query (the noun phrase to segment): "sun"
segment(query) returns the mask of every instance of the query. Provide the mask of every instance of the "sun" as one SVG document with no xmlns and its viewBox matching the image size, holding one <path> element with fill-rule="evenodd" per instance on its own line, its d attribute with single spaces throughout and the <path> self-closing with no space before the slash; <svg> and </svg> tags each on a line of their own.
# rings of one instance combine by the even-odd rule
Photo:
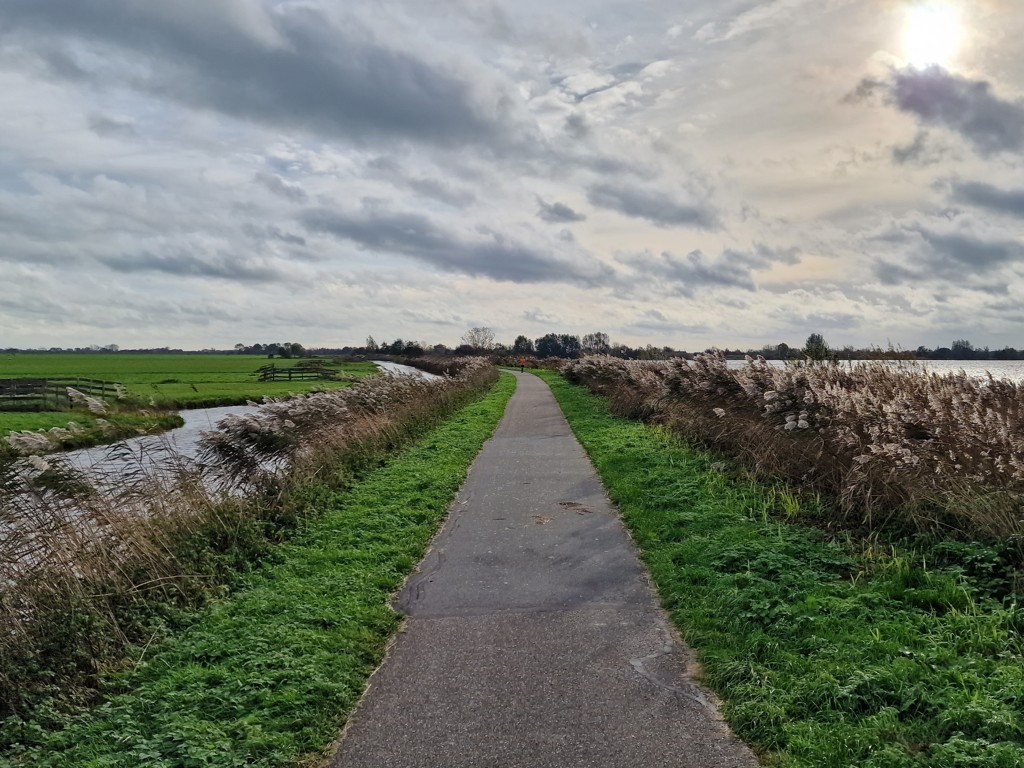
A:
<svg viewBox="0 0 1024 768">
<path fill-rule="evenodd" d="M 925 68 L 934 65 L 948 67 L 958 52 L 964 35 L 961 14 L 956 6 L 948 2 L 926 2 L 917 4 L 908 9 L 906 25 L 904 33 L 904 56 L 909 64 L 918 68 Z"/>
</svg>

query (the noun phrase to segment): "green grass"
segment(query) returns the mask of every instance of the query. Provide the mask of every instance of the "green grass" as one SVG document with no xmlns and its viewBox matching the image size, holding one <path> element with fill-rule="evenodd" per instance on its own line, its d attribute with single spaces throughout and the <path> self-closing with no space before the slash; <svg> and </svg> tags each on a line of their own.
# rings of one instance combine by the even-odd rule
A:
<svg viewBox="0 0 1024 768">
<path fill-rule="evenodd" d="M 5 764 L 60 768 L 166 768 L 319 764 L 380 660 L 400 618 L 388 607 L 389 597 L 422 556 L 478 450 L 496 426 L 515 387 L 514 379 L 505 373 L 488 396 L 468 406 L 346 492 L 323 486 L 308 488 L 303 496 L 313 515 L 305 532 L 277 549 L 274 564 L 246 577 L 242 590 L 202 613 L 192 627 L 146 655 L 147 662 L 109 682 L 111 697 L 102 707 L 70 719 L 64 731 L 45 733 L 26 723 L 20 737 L 36 746 Z"/>
<path fill-rule="evenodd" d="M 16 431 L 37 430 L 46 430 L 56 427 L 66 428 L 70 421 L 74 421 L 84 427 L 95 425 L 95 417 L 85 413 L 70 413 L 66 411 L 56 412 L 22 412 L 0 413 L 0 437 Z"/>
<path fill-rule="evenodd" d="M 166 414 L 140 414 L 139 410 L 211 407 L 242 404 L 250 400 L 259 401 L 266 396 L 276 397 L 347 386 L 353 379 L 377 373 L 378 369 L 371 362 L 347 363 L 334 367 L 343 377 L 338 381 L 259 382 L 255 373 L 258 368 L 269 363 L 291 368 L 297 360 L 270 360 L 264 356 L 236 355 L 132 354 L 73 354 L 19 353 L 0 355 L 0 378 L 40 377 L 80 377 L 119 382 L 126 386 L 128 395 L 125 401 L 107 400 L 113 408 L 112 415 L 105 418 L 115 424 L 115 429 L 104 433 L 95 428 L 95 417 L 81 410 L 62 412 L 0 412 L 0 438 L 15 431 L 64 427 L 73 419 L 87 430 L 63 448 L 80 447 L 109 442 L 143 432 L 158 431 L 180 425 L 180 419 Z"/>
<path fill-rule="evenodd" d="M 244 355 L 131 354 L 125 353 L 69 354 L 19 353 L 0 355 L 0 378 L 37 377 L 83 377 L 119 382 L 125 385 L 131 400 L 144 406 L 154 402 L 157 408 L 207 407 L 245 403 L 247 399 L 258 400 L 267 395 L 279 396 L 347 385 L 346 381 L 259 382 L 254 371 L 272 362 L 279 367 L 292 367 L 298 360 L 270 360 L 264 356 Z M 378 372 L 373 363 L 347 363 L 333 367 L 348 377 L 359 377 Z M 0 414 L 0 428 L 5 424 L 6 414 Z"/>
<path fill-rule="evenodd" d="M 814 516 L 815 508 L 784 487 L 768 487 L 727 476 L 718 457 L 689 447 L 661 429 L 609 415 L 604 401 L 550 373 L 538 372 L 551 385 L 573 429 L 590 456 L 639 547 L 671 618 L 698 652 L 705 681 L 723 697 L 729 724 L 772 766 L 819 768 L 1007 768 L 1024 765 L 1024 615 L 1015 608 L 998 547 L 983 543 L 919 540 L 912 549 L 869 547 L 855 541 L 830 542 L 821 531 L 788 521 Z"/>
<path fill-rule="evenodd" d="M 184 421 L 177 413 L 164 411 L 148 412 L 116 411 L 101 417 L 97 417 L 82 411 L 66 412 L 8 413 L 0 412 L 0 438 L 17 431 L 30 430 L 47 430 L 54 427 L 67 428 L 70 421 L 77 424 L 83 429 L 59 440 L 61 449 L 72 449 L 114 442 L 144 434 L 157 434 L 183 425 Z M 98 418 L 103 418 L 107 425 L 98 424 Z M 4 453 L 4 446 L 0 443 L 0 453 Z"/>
</svg>

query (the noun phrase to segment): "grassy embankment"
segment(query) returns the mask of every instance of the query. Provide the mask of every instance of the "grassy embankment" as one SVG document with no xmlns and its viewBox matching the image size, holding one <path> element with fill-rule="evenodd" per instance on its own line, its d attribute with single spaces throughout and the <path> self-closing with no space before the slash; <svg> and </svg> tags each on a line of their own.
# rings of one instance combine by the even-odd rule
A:
<svg viewBox="0 0 1024 768">
<path fill-rule="evenodd" d="M 751 483 L 714 454 L 692 448 L 664 429 L 611 415 L 604 400 L 550 372 L 542 372 L 624 517 L 655 580 L 664 605 L 688 642 L 697 648 L 705 681 L 725 699 L 725 715 L 736 732 L 759 752 L 766 765 L 815 768 L 1007 768 L 1024 765 L 1024 648 L 1021 641 L 1024 618 L 1012 599 L 1007 564 L 999 542 L 982 543 L 922 537 L 883 547 L 846 535 L 843 541 L 795 521 L 813 523 L 818 510 L 786 486 Z"/>
<path fill-rule="evenodd" d="M 175 412 L 152 412 L 113 411 L 101 416 L 94 415 L 79 409 L 74 411 L 46 412 L 0 412 L 0 438 L 15 432 L 50 430 L 54 428 L 66 429 L 72 421 L 80 427 L 79 431 L 64 436 L 59 442 L 60 449 L 71 449 L 112 442 L 142 434 L 154 434 L 181 426 L 184 420 Z"/>
<path fill-rule="evenodd" d="M 488 396 L 467 406 L 352 487 L 342 491 L 322 481 L 302 488 L 299 501 L 309 512 L 309 521 L 299 536 L 274 550 L 273 564 L 247 576 L 235 595 L 203 612 L 189 629 L 165 642 L 157 650 L 137 649 L 144 662 L 107 680 L 108 703 L 85 714 L 68 718 L 60 732 L 41 732 L 32 723 L 6 729 L 34 746 L 18 756 L 9 755 L 7 765 L 71 768 L 79 767 L 279 766 L 320 763 L 400 621 L 387 605 L 390 594 L 420 559 L 479 448 L 495 428 L 515 387 L 513 377 L 504 374 Z"/>
<path fill-rule="evenodd" d="M 123 401 L 109 400 L 110 412 L 99 417 L 84 410 L 25 413 L 0 412 L 0 438 L 13 432 L 67 427 L 70 420 L 82 427 L 75 435 L 60 440 L 60 447 L 65 449 L 110 442 L 144 432 L 155 433 L 181 425 L 181 419 L 168 411 L 181 409 L 242 404 L 252 400 L 347 386 L 355 379 L 378 372 L 373 363 L 347 363 L 330 367 L 341 375 L 338 381 L 299 381 L 259 382 L 255 370 L 271 362 L 282 368 L 294 366 L 297 360 L 269 360 L 263 356 L 240 355 L 86 354 L 21 353 L 0 356 L 0 378 L 82 377 L 121 383 L 127 388 L 127 396 Z"/>
</svg>

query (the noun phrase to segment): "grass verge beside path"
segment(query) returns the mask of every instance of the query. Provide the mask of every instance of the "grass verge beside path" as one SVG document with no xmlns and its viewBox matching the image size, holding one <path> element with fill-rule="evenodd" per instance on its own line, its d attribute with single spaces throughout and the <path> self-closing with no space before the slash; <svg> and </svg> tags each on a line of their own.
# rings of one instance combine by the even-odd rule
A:
<svg viewBox="0 0 1024 768">
<path fill-rule="evenodd" d="M 1009 768 L 1024 765 L 1024 616 L 991 578 L 998 553 L 982 544 L 937 542 L 914 553 L 873 549 L 829 541 L 817 530 L 784 521 L 783 514 L 798 515 L 800 502 L 784 489 L 729 479 L 711 454 L 688 447 L 659 428 L 612 416 L 601 399 L 547 371 L 539 373 L 551 386 L 577 438 L 586 449 L 638 545 L 671 618 L 698 653 L 705 681 L 724 698 L 726 717 L 737 734 L 758 750 L 765 765 L 816 768 Z"/>
<path fill-rule="evenodd" d="M 323 487 L 307 489 L 310 506 L 316 511 L 305 532 L 280 548 L 275 564 L 249 577 L 244 587 L 231 598 L 204 612 L 192 628 L 167 642 L 142 665 L 110 683 L 114 693 L 101 708 L 73 720 L 59 733 L 40 736 L 26 733 L 38 745 L 6 764 L 58 768 L 164 768 L 317 765 L 360 695 L 368 675 L 376 668 L 400 619 L 388 606 L 389 595 L 421 558 L 477 452 L 496 426 L 515 387 L 514 378 L 505 373 L 490 394 L 465 408 L 346 492 Z"/>
</svg>

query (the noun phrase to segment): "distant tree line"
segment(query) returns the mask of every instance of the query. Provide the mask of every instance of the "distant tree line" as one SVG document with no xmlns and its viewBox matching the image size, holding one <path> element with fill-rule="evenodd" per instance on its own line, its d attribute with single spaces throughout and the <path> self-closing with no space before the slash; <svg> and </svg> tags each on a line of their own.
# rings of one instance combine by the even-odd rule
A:
<svg viewBox="0 0 1024 768">
<path fill-rule="evenodd" d="M 486 327 L 475 327 L 465 332 L 456 347 L 398 338 L 390 342 L 378 342 L 370 335 L 362 346 L 324 347 L 306 347 L 299 342 L 237 343 L 232 350 L 208 349 L 190 351 L 172 348 L 121 349 L 116 345 L 22 350 L 10 347 L 2 350 L 3 355 L 25 352 L 120 354 L 221 354 L 230 353 L 285 358 L 295 358 L 313 355 L 370 358 L 374 356 L 418 357 L 425 354 L 444 355 L 504 355 L 570 359 L 593 354 L 606 354 L 625 359 L 644 360 L 669 359 L 679 357 L 690 358 L 698 352 L 721 354 L 731 358 L 741 358 L 747 355 L 773 360 L 817 359 L 854 360 L 899 359 L 945 360 L 1024 360 L 1024 349 L 1009 347 L 993 350 L 986 346 L 977 348 L 968 340 L 958 338 L 948 347 L 929 348 L 923 345 L 911 350 L 888 347 L 856 348 L 852 346 L 832 347 L 820 332 L 810 334 L 803 346 L 791 346 L 784 342 L 753 349 L 710 348 L 693 352 L 668 346 L 632 346 L 612 342 L 607 333 L 597 331 L 580 336 L 566 333 L 549 333 L 533 339 L 519 334 L 511 344 L 496 342 L 493 330 Z"/>
<path fill-rule="evenodd" d="M 1024 351 L 1009 346 L 991 351 L 988 346 L 977 348 L 968 340 L 961 339 L 953 341 L 949 347 L 932 348 L 920 346 L 913 350 L 900 349 L 891 346 L 883 347 L 856 348 L 852 346 L 831 347 L 820 333 L 810 334 L 803 347 L 791 347 L 785 343 L 746 350 L 745 354 L 778 360 L 803 359 L 877 360 L 881 359 L 902 360 L 1024 360 Z M 739 353 L 727 351 L 731 356 Z"/>
<path fill-rule="evenodd" d="M 297 358 L 307 356 L 307 351 L 303 345 L 297 342 L 276 342 L 265 344 L 258 343 L 250 345 L 239 343 L 234 346 L 234 351 L 239 354 L 256 355 L 265 355 L 269 358 L 279 357 L 286 359 Z"/>
<path fill-rule="evenodd" d="M 598 331 L 581 336 L 567 333 L 551 333 L 532 339 L 524 335 L 518 335 L 511 344 L 496 342 L 493 330 L 486 327 L 475 327 L 463 334 L 460 345 L 451 348 L 442 344 L 430 345 L 420 342 L 398 339 L 393 342 L 376 342 L 371 335 L 362 347 L 348 347 L 337 350 L 313 350 L 319 353 L 331 352 L 338 354 L 369 357 L 375 355 L 414 356 L 426 353 L 445 355 L 527 356 L 532 357 L 572 359 L 591 354 L 608 354 L 628 359 L 662 359 L 689 354 L 669 347 L 657 347 L 650 345 L 643 347 L 631 347 L 627 345 L 612 343 L 607 333 Z"/>
<path fill-rule="evenodd" d="M 953 342 L 950 347 L 942 347 L 931 349 L 920 345 L 914 353 L 919 359 L 956 360 L 1019 360 L 1024 359 L 1024 349 L 1019 350 L 1009 346 L 996 350 L 990 350 L 988 346 L 976 349 L 970 341 L 960 339 Z"/>
</svg>

